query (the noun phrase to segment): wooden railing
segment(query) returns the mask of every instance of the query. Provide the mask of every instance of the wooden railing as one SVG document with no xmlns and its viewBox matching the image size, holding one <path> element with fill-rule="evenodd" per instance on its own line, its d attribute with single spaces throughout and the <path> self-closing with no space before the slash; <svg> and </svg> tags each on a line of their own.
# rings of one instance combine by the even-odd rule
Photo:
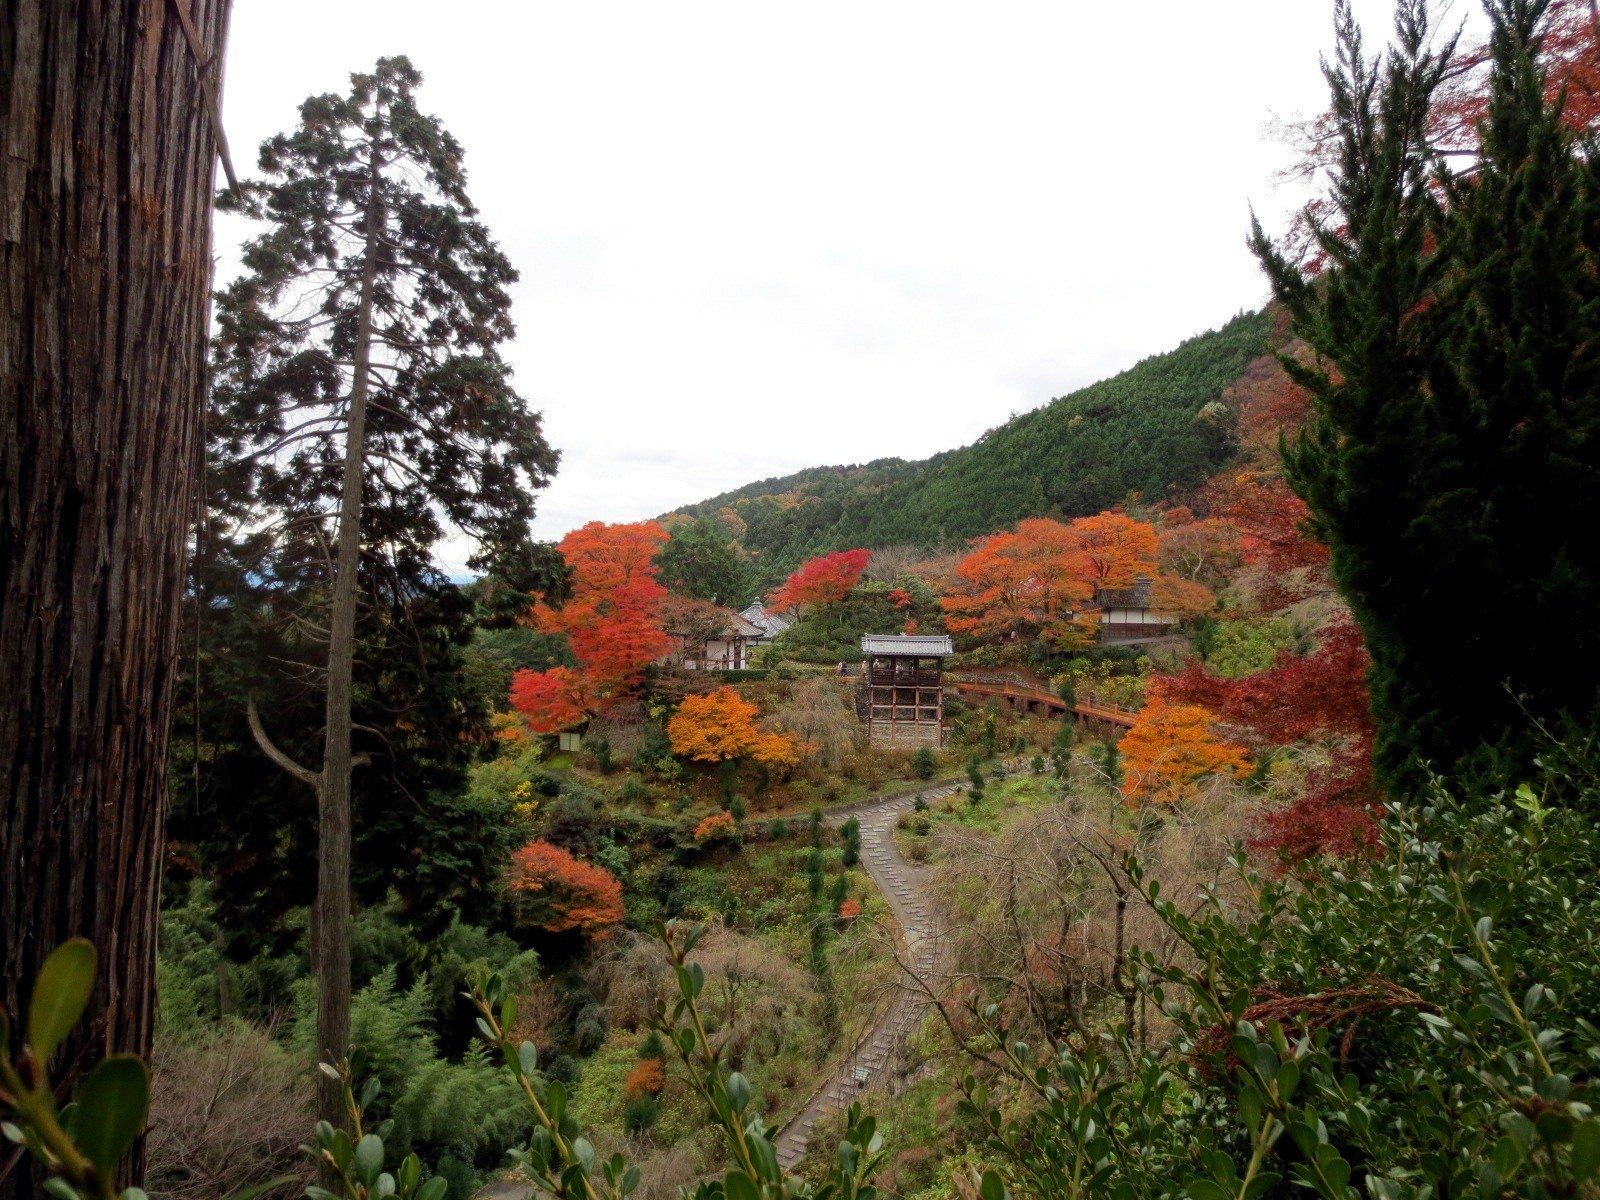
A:
<svg viewBox="0 0 1600 1200">
<path fill-rule="evenodd" d="M 1058 695 L 1016 673 L 1002 672 L 973 672 L 950 678 L 949 685 L 966 694 L 1003 698 L 1013 703 L 1039 707 L 1049 714 L 1063 714 L 1069 709 L 1081 719 L 1094 720 L 1126 728 L 1133 726 L 1137 714 L 1131 710 L 1100 702 L 1099 697 L 1092 692 L 1087 700 L 1080 698 L 1070 706 Z"/>
</svg>

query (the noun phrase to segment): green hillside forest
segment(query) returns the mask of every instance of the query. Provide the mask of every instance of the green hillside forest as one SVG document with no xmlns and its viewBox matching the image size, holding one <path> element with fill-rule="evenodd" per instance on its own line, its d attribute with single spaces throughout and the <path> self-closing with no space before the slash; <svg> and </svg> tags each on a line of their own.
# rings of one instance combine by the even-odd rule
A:
<svg viewBox="0 0 1600 1200">
<path fill-rule="evenodd" d="M 1236 317 L 1221 328 L 1193 337 L 1174 349 L 1012 419 L 967 446 L 918 461 L 884 459 L 857 466 L 820 467 L 754 483 L 681 510 L 686 515 L 704 518 L 730 509 L 743 524 L 741 541 L 769 573 L 788 569 L 811 555 L 856 546 L 879 547 L 896 544 L 949 548 L 1032 515 L 1090 515 L 1137 493 L 1153 498 L 1198 485 L 1230 456 L 1234 443 L 1232 414 L 1221 401 L 1224 389 L 1239 377 L 1246 363 L 1267 350 L 1274 320 L 1266 310 Z"/>
</svg>

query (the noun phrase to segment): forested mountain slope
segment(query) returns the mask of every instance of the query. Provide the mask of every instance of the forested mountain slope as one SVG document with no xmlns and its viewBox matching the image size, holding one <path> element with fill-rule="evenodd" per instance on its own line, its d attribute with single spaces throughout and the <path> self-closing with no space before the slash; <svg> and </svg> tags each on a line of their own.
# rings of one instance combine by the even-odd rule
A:
<svg viewBox="0 0 1600 1200">
<path fill-rule="evenodd" d="M 786 570 L 810 555 L 854 546 L 878 547 L 905 543 L 932 548 L 954 546 L 1032 515 L 1088 515 L 1120 502 L 1134 491 L 1153 499 L 1200 483 L 1229 457 L 1234 445 L 1232 414 L 1220 400 L 1225 390 L 1267 346 L 1274 321 L 1264 312 L 1238 316 L 1222 328 L 1190 339 L 1170 352 L 1145 359 L 1128 370 L 1018 416 L 966 446 L 914 462 L 889 458 L 861 465 L 815 468 L 755 483 L 679 510 L 696 518 L 731 512 L 741 540 L 767 571 Z"/>
</svg>

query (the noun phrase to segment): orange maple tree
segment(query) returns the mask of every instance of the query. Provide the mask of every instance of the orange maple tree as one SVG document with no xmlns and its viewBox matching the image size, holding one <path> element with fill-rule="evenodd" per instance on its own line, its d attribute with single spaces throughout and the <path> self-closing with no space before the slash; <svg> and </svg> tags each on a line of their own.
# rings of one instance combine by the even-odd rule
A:
<svg viewBox="0 0 1600 1200">
<path fill-rule="evenodd" d="M 760 708 L 745 699 L 729 685 L 708 694 L 686 696 L 668 723 L 667 730 L 673 752 L 696 761 L 715 763 L 746 759 L 765 765 L 793 765 L 799 761 L 799 745 L 787 734 L 764 731 L 757 726 Z"/>
<path fill-rule="evenodd" d="M 696 826 L 693 834 L 695 841 L 703 843 L 709 841 L 733 836 L 737 827 L 731 811 L 720 811 L 709 815 L 699 821 Z"/>
<path fill-rule="evenodd" d="M 1125 764 L 1125 795 L 1130 801 L 1143 800 L 1178 806 L 1195 798 L 1200 780 L 1213 777 L 1238 778 L 1249 772 L 1250 764 L 1245 748 L 1216 735 L 1212 713 L 1197 705 L 1173 704 L 1158 694 L 1145 706 L 1120 744 Z"/>
<path fill-rule="evenodd" d="M 954 586 L 940 599 L 949 629 L 984 639 L 1036 634 L 1050 641 L 1069 643 L 1082 632 L 1075 619 L 1076 611 L 1091 599 L 1093 588 L 1087 577 L 1088 567 L 1069 526 L 1044 517 L 1021 521 L 1015 531 L 994 534 L 978 540 L 954 568 Z"/>
<path fill-rule="evenodd" d="M 518 671 L 513 684 L 512 703 L 535 731 L 546 733 L 572 728 L 588 716 L 617 710 L 636 694 L 645 668 L 670 650 L 671 641 L 662 624 L 662 606 L 668 591 L 657 579 L 656 556 L 669 537 L 656 521 L 611 525 L 594 521 L 568 534 L 558 546 L 572 573 L 571 596 L 558 609 L 541 599 L 529 614 L 529 623 L 546 632 L 565 634 L 579 665 L 578 669 L 556 668 L 542 672 Z"/>
<path fill-rule="evenodd" d="M 1194 618 L 1210 611 L 1215 607 L 1216 595 L 1210 588 L 1199 582 L 1162 571 L 1153 577 L 1151 591 L 1151 606 L 1155 611 L 1183 619 Z"/>
<path fill-rule="evenodd" d="M 523 921 L 533 926 L 554 933 L 577 931 L 598 939 L 607 936 L 624 918 L 621 883 L 605 869 L 577 858 L 563 848 L 543 840 L 534 840 L 512 854 L 508 885 Z"/>
<path fill-rule="evenodd" d="M 949 629 L 985 640 L 1034 634 L 1063 648 L 1079 648 L 1093 633 L 1100 615 L 1094 605 L 1097 589 L 1129 588 L 1141 577 L 1152 577 L 1154 607 L 1186 618 L 1209 610 L 1215 601 L 1212 592 L 1199 581 L 1160 571 L 1160 539 L 1154 525 L 1119 512 L 1110 511 L 1065 523 L 1044 517 L 1021 521 L 1015 530 L 980 539 L 954 569 L 955 583 L 941 599 Z"/>
<path fill-rule="evenodd" d="M 837 602 L 847 597 L 860 580 L 872 555 L 868 549 L 852 549 L 815 557 L 802 564 L 769 599 L 776 610 L 788 610 Z"/>
<path fill-rule="evenodd" d="M 1118 512 L 1110 511 L 1074 520 L 1069 529 L 1090 584 L 1094 587 L 1113 589 L 1130 587 L 1140 576 L 1154 576 L 1158 563 L 1159 538 L 1153 525 Z"/>
</svg>

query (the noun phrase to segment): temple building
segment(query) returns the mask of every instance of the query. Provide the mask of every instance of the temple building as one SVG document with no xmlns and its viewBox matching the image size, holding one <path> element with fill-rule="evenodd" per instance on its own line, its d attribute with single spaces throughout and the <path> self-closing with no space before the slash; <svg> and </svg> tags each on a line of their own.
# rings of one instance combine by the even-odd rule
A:
<svg viewBox="0 0 1600 1200">
<path fill-rule="evenodd" d="M 1150 609 L 1153 579 L 1140 575 L 1129 588 L 1100 588 L 1095 591 L 1094 604 L 1100 611 L 1098 629 L 1101 642 L 1130 642 L 1162 637 L 1171 633 L 1178 623 L 1176 617 Z"/>
<path fill-rule="evenodd" d="M 948 635 L 872 634 L 862 636 L 860 647 L 866 659 L 857 712 L 868 725 L 869 739 L 873 744 L 939 748 L 943 738 L 943 694 L 942 675 L 944 660 L 954 652 Z"/>
</svg>

